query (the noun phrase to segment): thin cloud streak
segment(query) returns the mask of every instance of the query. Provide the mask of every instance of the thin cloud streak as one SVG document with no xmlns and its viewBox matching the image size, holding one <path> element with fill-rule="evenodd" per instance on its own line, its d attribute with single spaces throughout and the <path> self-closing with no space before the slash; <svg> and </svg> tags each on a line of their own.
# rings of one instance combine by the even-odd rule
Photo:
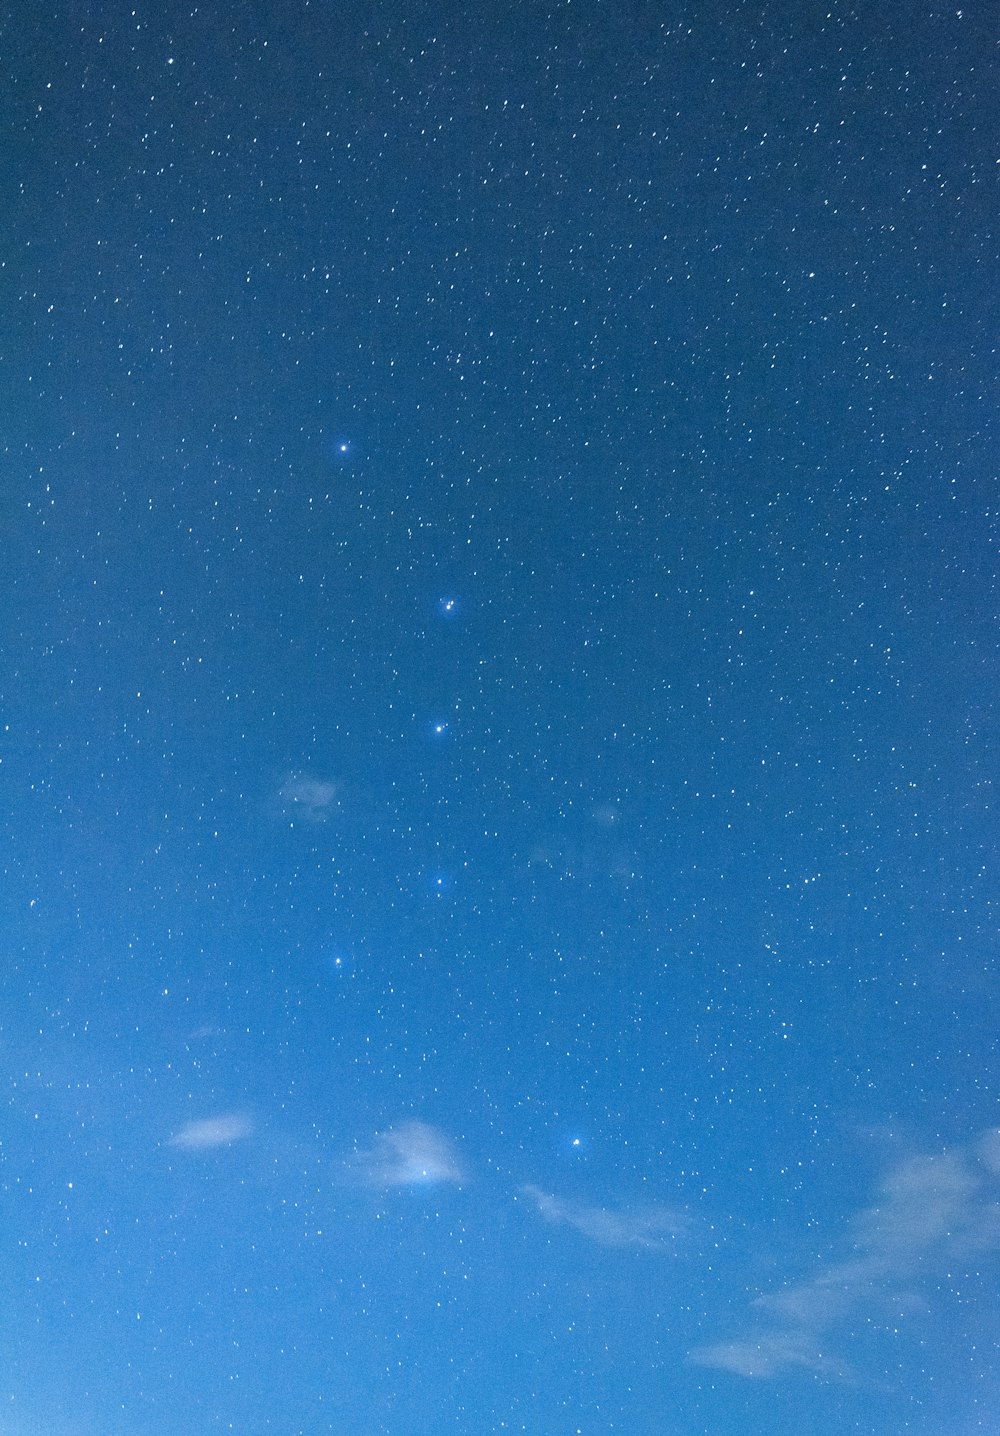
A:
<svg viewBox="0 0 1000 1436">
<path fill-rule="evenodd" d="M 563 1200 L 533 1185 L 521 1186 L 520 1192 L 531 1201 L 544 1219 L 554 1224 L 568 1225 L 589 1239 L 604 1247 L 650 1250 L 667 1250 L 688 1225 L 684 1216 L 665 1207 L 653 1206 L 631 1209 L 610 1209 Z"/>
<path fill-rule="evenodd" d="M 246 1117 L 236 1114 L 228 1114 L 187 1122 L 168 1140 L 171 1146 L 193 1151 L 210 1149 L 221 1146 L 230 1145 L 249 1136 L 253 1126 Z"/>
<path fill-rule="evenodd" d="M 848 1368 L 825 1353 L 813 1334 L 803 1331 L 773 1331 L 764 1332 L 742 1339 L 699 1348 L 691 1357 L 699 1364 L 725 1370 L 750 1379 L 770 1378 L 786 1370 L 797 1368 L 825 1376 L 847 1378 Z"/>
</svg>

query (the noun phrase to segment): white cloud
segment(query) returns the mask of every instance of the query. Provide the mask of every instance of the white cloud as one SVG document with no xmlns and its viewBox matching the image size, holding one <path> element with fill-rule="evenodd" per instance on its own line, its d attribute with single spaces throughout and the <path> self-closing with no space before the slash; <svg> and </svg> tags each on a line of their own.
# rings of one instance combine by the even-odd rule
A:
<svg viewBox="0 0 1000 1436">
<path fill-rule="evenodd" d="M 781 1326 L 757 1329 L 738 1339 L 700 1347 L 690 1353 L 691 1360 L 751 1378 L 769 1378 L 797 1366 L 847 1377 L 849 1368 L 829 1355 L 827 1332 L 843 1319 L 863 1311 L 873 1314 L 891 1304 L 896 1318 L 928 1305 L 919 1292 L 919 1281 L 936 1278 L 963 1256 L 975 1252 L 1000 1251 L 1000 1206 L 983 1171 L 1000 1175 L 1000 1137 L 991 1131 L 972 1146 L 934 1155 L 916 1155 L 895 1163 L 884 1176 L 876 1202 L 856 1214 L 850 1225 L 850 1257 L 825 1264 L 807 1281 L 786 1286 L 757 1298 L 753 1305 Z"/>
<path fill-rule="evenodd" d="M 213 1117 L 187 1122 L 170 1140 L 170 1145 L 189 1150 L 205 1150 L 220 1146 L 230 1145 L 249 1136 L 252 1129 L 251 1123 L 246 1117 L 234 1114 Z"/>
<path fill-rule="evenodd" d="M 341 790 L 337 783 L 294 773 L 287 776 L 279 791 L 278 797 L 282 809 L 293 817 L 313 823 L 322 823 L 339 807 Z"/>
<path fill-rule="evenodd" d="M 770 1331 L 757 1333 L 742 1339 L 699 1348 L 691 1353 L 691 1359 L 699 1364 L 729 1371 L 748 1378 L 770 1378 L 786 1368 L 799 1368 L 826 1375 L 845 1375 L 846 1371 L 842 1364 L 825 1354 L 811 1333 L 796 1331 Z"/>
<path fill-rule="evenodd" d="M 348 1169 L 368 1185 L 381 1187 L 423 1185 L 445 1182 L 457 1183 L 463 1179 L 463 1171 L 448 1140 L 436 1128 L 419 1121 L 411 1121 L 378 1134 L 370 1148 L 358 1150 L 348 1161 Z"/>
<path fill-rule="evenodd" d="M 566 1224 L 600 1245 L 611 1247 L 656 1250 L 667 1250 L 674 1239 L 685 1230 L 687 1223 L 683 1215 L 661 1206 L 650 1206 L 627 1209 L 608 1209 L 565 1200 L 554 1196 L 533 1185 L 525 1185 L 519 1190 L 534 1203 L 541 1216 L 555 1224 Z"/>
<path fill-rule="evenodd" d="M 914 1256 L 949 1236 L 964 1223 L 979 1183 L 964 1154 L 946 1154 L 939 1156 L 916 1156 L 896 1165 L 884 1178 L 880 1201 L 857 1217 L 855 1228 L 857 1244 L 877 1267 L 909 1262 Z"/>
</svg>

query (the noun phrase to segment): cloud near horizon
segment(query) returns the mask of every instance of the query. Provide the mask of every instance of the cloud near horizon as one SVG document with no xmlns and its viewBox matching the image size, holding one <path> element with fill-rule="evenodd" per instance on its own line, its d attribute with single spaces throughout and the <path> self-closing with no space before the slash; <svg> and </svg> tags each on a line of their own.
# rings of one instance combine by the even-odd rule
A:
<svg viewBox="0 0 1000 1436">
<path fill-rule="evenodd" d="M 554 1224 L 567 1225 L 598 1244 L 606 1247 L 648 1250 L 667 1250 L 687 1228 L 687 1220 L 684 1215 L 662 1206 L 610 1209 L 561 1199 L 531 1184 L 526 1184 L 518 1190 L 533 1203 L 542 1218 Z"/>
<path fill-rule="evenodd" d="M 884 1175 L 877 1201 L 857 1214 L 850 1225 L 849 1256 L 822 1266 L 811 1279 L 761 1295 L 751 1305 L 765 1315 L 765 1321 L 737 1339 L 701 1346 L 689 1353 L 690 1361 L 750 1378 L 771 1378 L 795 1368 L 851 1380 L 850 1367 L 830 1354 L 831 1333 L 839 1322 L 866 1308 L 876 1313 L 892 1305 L 895 1319 L 927 1304 L 913 1285 L 937 1277 L 965 1256 L 1000 1251 L 1000 1206 L 994 1178 L 1000 1174 L 1000 1129 L 985 1133 L 972 1145 L 935 1155 L 914 1155 L 892 1165 Z"/>
</svg>

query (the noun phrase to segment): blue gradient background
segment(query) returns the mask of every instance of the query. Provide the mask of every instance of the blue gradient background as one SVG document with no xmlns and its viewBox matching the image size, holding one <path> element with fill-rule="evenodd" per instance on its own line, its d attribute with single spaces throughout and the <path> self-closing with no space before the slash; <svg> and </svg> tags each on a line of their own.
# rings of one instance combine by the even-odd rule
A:
<svg viewBox="0 0 1000 1436">
<path fill-rule="evenodd" d="M 997 31 L 990 7 L 664 4 L 635 0 L 470 5 L 178 4 L 21 6 L 4 21 L 2 347 L 0 1052 L 6 1100 L 0 1125 L 0 1430 L 7 1436 L 314 1436 L 606 1436 L 991 1433 L 999 1406 L 1000 1170 L 996 998 Z"/>
</svg>

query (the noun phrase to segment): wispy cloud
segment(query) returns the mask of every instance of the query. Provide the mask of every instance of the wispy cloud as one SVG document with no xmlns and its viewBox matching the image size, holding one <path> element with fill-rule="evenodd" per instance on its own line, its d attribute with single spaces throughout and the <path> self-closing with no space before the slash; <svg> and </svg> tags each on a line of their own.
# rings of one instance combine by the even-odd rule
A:
<svg viewBox="0 0 1000 1436">
<path fill-rule="evenodd" d="M 977 1151 L 980 1159 L 991 1172 L 1000 1175 L 1000 1128 L 990 1130 L 982 1135 L 977 1145 Z"/>
<path fill-rule="evenodd" d="M 797 1368 L 828 1376 L 846 1375 L 846 1368 L 827 1354 L 814 1334 L 808 1331 L 763 1331 L 749 1337 L 700 1348 L 691 1356 L 700 1364 L 726 1370 L 747 1378 L 768 1378 L 787 1370 Z"/>
<path fill-rule="evenodd" d="M 829 1344 L 838 1322 L 863 1310 L 876 1313 L 891 1306 L 896 1318 L 924 1305 L 918 1285 L 974 1252 L 1000 1251 L 1000 1214 L 994 1178 L 1000 1174 L 1000 1131 L 992 1131 L 969 1146 L 936 1155 L 916 1155 L 894 1163 L 884 1177 L 876 1201 L 856 1214 L 849 1227 L 848 1254 L 823 1266 L 808 1280 L 761 1295 L 752 1305 L 765 1316 L 762 1324 L 736 1339 L 700 1347 L 690 1353 L 692 1361 L 752 1378 L 771 1378 L 796 1367 L 846 1378 L 850 1369 L 830 1354 Z"/>
<path fill-rule="evenodd" d="M 520 1187 L 520 1192 L 533 1203 L 541 1216 L 551 1223 L 568 1225 L 594 1242 L 607 1247 L 653 1250 L 667 1250 L 688 1225 L 683 1215 L 663 1206 L 610 1209 L 561 1199 L 531 1184 Z"/>
<path fill-rule="evenodd" d="M 281 809 L 292 817 L 312 823 L 323 823 L 339 807 L 341 794 L 340 785 L 332 781 L 322 780 L 306 775 L 293 773 L 288 775 L 279 789 L 278 798 Z"/>
<path fill-rule="evenodd" d="M 250 1135 L 252 1126 L 248 1118 L 237 1114 L 228 1114 L 187 1122 L 170 1139 L 170 1145 L 189 1150 L 204 1150 L 231 1144 L 244 1139 Z"/>
<path fill-rule="evenodd" d="M 456 1183 L 463 1180 L 463 1170 L 448 1140 L 438 1129 L 419 1121 L 411 1121 L 377 1134 L 370 1148 L 357 1150 L 347 1161 L 350 1174 L 367 1185 L 384 1187 Z"/>
</svg>

